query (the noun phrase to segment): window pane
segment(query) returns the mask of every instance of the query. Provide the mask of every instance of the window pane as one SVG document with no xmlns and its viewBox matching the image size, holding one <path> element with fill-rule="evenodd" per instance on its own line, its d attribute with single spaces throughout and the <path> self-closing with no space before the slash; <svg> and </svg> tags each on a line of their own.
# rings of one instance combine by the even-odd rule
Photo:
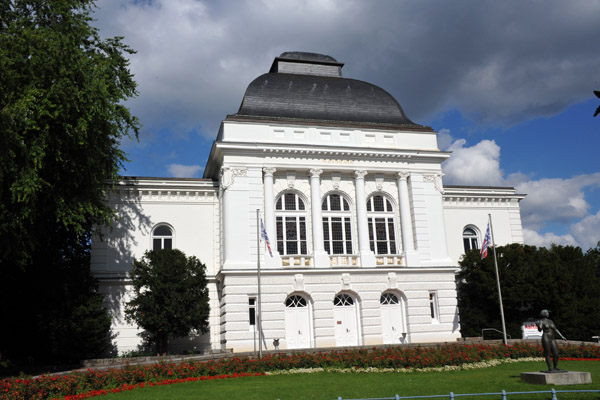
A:
<svg viewBox="0 0 600 400">
<path fill-rule="evenodd" d="M 276 210 L 282 210 L 282 199 L 281 197 L 277 200 L 276 205 Z"/>
<path fill-rule="evenodd" d="M 154 236 L 172 236 L 172 232 L 170 228 L 164 225 L 157 227 L 154 231 Z"/>
<path fill-rule="evenodd" d="M 292 193 L 289 193 L 285 194 L 285 210 L 296 210 L 296 195 Z"/>
<path fill-rule="evenodd" d="M 301 250 L 300 254 L 302 254 L 306 255 L 307 253 L 307 245 L 306 241 L 301 241 Z"/>
<path fill-rule="evenodd" d="M 351 241 L 347 241 L 346 244 L 346 254 L 353 254 L 352 246 L 352 242 Z"/>
<path fill-rule="evenodd" d="M 350 209 L 349 204 L 346 199 L 343 199 L 344 209 L 344 211 L 349 211 Z"/>
<path fill-rule="evenodd" d="M 287 241 L 286 244 L 286 254 L 294 255 L 298 254 L 298 243 L 294 241 Z"/>
<path fill-rule="evenodd" d="M 306 228 L 305 217 L 301 217 L 299 218 L 300 224 L 300 239 L 302 240 L 306 240 Z"/>
<path fill-rule="evenodd" d="M 339 211 L 341 210 L 340 195 L 334 194 L 333 194 L 329 196 L 330 200 L 330 210 L 333 211 Z"/>
<path fill-rule="evenodd" d="M 162 240 L 160 239 L 155 238 L 154 240 L 153 238 L 153 250 L 158 250 L 162 248 Z"/>
<path fill-rule="evenodd" d="M 471 251 L 470 242 L 468 238 L 464 238 L 463 240 L 464 248 L 465 252 L 469 251 L 470 249 Z"/>
<path fill-rule="evenodd" d="M 351 240 L 351 224 L 349 218 L 344 218 L 345 222 L 345 239 L 347 240 Z"/>
<path fill-rule="evenodd" d="M 383 196 L 374 196 L 373 199 L 374 207 L 374 211 L 379 212 L 385 211 L 384 210 Z"/>
<path fill-rule="evenodd" d="M 331 218 L 331 230 L 332 240 L 336 241 L 337 240 L 342 240 L 343 238 L 342 233 L 343 235 L 342 229 L 342 225 L 341 218 Z"/>
<path fill-rule="evenodd" d="M 297 232 L 297 222 L 296 217 L 286 217 L 286 240 L 288 241 L 293 240 L 297 240 L 298 239 Z"/>
<path fill-rule="evenodd" d="M 367 211 L 372 211 L 372 198 L 370 198 L 367 202 Z"/>
<path fill-rule="evenodd" d="M 377 244 L 377 254 L 388 254 L 387 243 L 388 242 L 382 241 L 378 241 Z"/>
<path fill-rule="evenodd" d="M 305 205 L 303 201 L 299 196 L 298 199 L 299 210 L 305 210 Z"/>
<path fill-rule="evenodd" d="M 163 242 L 164 249 L 172 249 L 172 239 L 168 238 L 169 239 L 165 238 Z"/>
<path fill-rule="evenodd" d="M 372 241 L 374 240 L 373 227 L 373 220 L 372 218 L 368 218 L 368 226 L 369 236 L 369 240 Z"/>
<path fill-rule="evenodd" d="M 375 221 L 375 225 L 376 237 L 378 241 L 387 240 L 385 219 L 383 218 L 376 218 Z"/>
<path fill-rule="evenodd" d="M 387 198 L 386 200 L 386 204 L 387 208 L 386 211 L 391 212 L 393 211 L 390 201 Z"/>
<path fill-rule="evenodd" d="M 391 242 L 395 241 L 395 234 L 394 223 L 392 219 L 390 219 L 392 218 L 388 219 L 388 226 L 389 238 Z"/>
</svg>

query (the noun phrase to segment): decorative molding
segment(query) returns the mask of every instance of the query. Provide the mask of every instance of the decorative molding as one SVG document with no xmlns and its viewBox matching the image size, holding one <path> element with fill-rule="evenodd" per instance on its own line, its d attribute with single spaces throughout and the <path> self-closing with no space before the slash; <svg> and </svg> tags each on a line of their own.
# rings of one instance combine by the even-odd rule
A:
<svg viewBox="0 0 600 400">
<path fill-rule="evenodd" d="M 303 274 L 295 274 L 294 279 L 294 290 L 297 291 L 305 291 L 304 279 Z"/>
<path fill-rule="evenodd" d="M 323 172 L 323 170 L 321 169 L 309 169 L 310 177 L 320 177 L 320 176 Z"/>
<path fill-rule="evenodd" d="M 398 179 L 401 180 L 407 180 L 410 175 L 411 175 L 410 172 L 406 171 L 401 171 L 396 174 Z"/>
<path fill-rule="evenodd" d="M 276 168 L 270 167 L 266 167 L 262 169 L 264 170 L 263 171 L 265 175 L 266 176 L 270 176 L 272 177 L 276 171 Z"/>
<path fill-rule="evenodd" d="M 224 190 L 228 189 L 235 181 L 235 177 L 242 176 L 247 176 L 247 168 L 242 168 L 222 167 L 220 180 L 221 182 L 221 188 Z"/>
<path fill-rule="evenodd" d="M 388 289 L 397 289 L 398 285 L 397 280 L 397 276 L 395 272 L 392 272 L 388 273 Z"/>
<path fill-rule="evenodd" d="M 343 273 L 341 278 L 342 284 L 342 289 L 345 290 L 351 290 L 351 285 L 350 274 L 348 273 Z"/>
<path fill-rule="evenodd" d="M 289 189 L 293 189 L 294 187 L 296 177 L 296 173 L 293 171 L 288 171 L 287 173 L 286 171 L 287 184 Z"/>
<path fill-rule="evenodd" d="M 368 173 L 367 171 L 363 170 L 358 170 L 356 171 L 355 172 L 355 178 L 358 179 L 364 179 L 364 178 Z"/>
<path fill-rule="evenodd" d="M 341 181 L 341 174 L 340 174 L 336 172 L 332 172 L 331 177 L 333 187 L 335 190 L 339 190 L 340 183 Z"/>
<path fill-rule="evenodd" d="M 423 177 L 424 181 L 433 183 L 435 188 L 439 193 L 444 194 L 442 183 L 442 178 L 443 174 L 439 173 L 435 173 L 437 174 L 429 174 L 423 175 Z"/>
<path fill-rule="evenodd" d="M 376 188 L 378 191 L 382 191 L 383 189 L 384 175 L 380 174 L 377 174 L 375 177 Z"/>
</svg>

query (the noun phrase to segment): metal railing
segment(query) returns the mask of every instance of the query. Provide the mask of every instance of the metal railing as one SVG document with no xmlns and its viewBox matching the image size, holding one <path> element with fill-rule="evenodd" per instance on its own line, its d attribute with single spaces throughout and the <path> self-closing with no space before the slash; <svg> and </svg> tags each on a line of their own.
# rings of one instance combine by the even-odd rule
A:
<svg viewBox="0 0 600 400">
<path fill-rule="evenodd" d="M 487 331 L 493 331 L 501 334 L 502 336 L 503 332 L 497 329 L 493 328 L 483 328 L 481 332 L 482 336 L 482 340 L 485 340 L 484 336 L 484 332 Z M 508 333 L 507 335 L 508 339 L 512 339 L 510 335 Z"/>
<path fill-rule="evenodd" d="M 560 390 L 550 389 L 552 390 L 538 391 L 530 391 L 508 392 L 504 390 L 500 392 L 482 393 L 467 393 L 461 394 L 450 392 L 449 394 L 439 395 L 411 396 L 399 396 L 397 393 L 394 397 L 372 398 L 348 399 L 344 399 L 340 396 L 336 400 L 395 400 L 418 399 L 423 399 L 444 398 L 452 400 L 458 397 L 477 396 L 499 396 L 503 400 L 507 400 L 509 395 L 546 394 L 552 394 L 551 400 L 559 400 L 556 394 L 565 393 L 600 393 L 600 390 Z"/>
</svg>

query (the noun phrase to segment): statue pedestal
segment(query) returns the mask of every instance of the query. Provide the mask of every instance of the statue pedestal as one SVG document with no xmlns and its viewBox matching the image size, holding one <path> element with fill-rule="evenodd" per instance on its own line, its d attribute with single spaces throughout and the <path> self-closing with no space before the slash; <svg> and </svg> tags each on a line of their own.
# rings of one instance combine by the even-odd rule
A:
<svg viewBox="0 0 600 400">
<path fill-rule="evenodd" d="M 524 372 L 520 374 L 522 381 L 531 384 L 541 384 L 564 385 L 587 384 L 592 384 L 591 376 L 589 372 L 569 371 L 560 371 L 558 372 Z"/>
</svg>

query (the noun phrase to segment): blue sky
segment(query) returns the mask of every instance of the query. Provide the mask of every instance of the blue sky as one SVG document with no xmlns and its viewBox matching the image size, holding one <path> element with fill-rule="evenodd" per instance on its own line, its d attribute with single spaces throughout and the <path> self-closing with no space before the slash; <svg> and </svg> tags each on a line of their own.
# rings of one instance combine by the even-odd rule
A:
<svg viewBox="0 0 600 400">
<path fill-rule="evenodd" d="M 122 144 L 131 161 L 124 166 L 123 175 L 167 177 L 200 177 L 221 120 L 237 111 L 247 85 L 256 77 L 268 71 L 274 57 L 285 51 L 306 51 L 327 54 L 344 63 L 343 76 L 372 82 L 391 92 L 414 122 L 432 126 L 439 134 L 440 148 L 454 152 L 452 158 L 443 165 L 445 184 L 492 185 L 513 186 L 528 196 L 521 203 L 525 242 L 532 245 L 573 244 L 587 249 L 600 241 L 600 117 L 591 117 L 600 102 L 592 93 L 600 88 L 600 0 L 570 1 L 501 1 L 468 0 L 452 2 L 434 1 L 283 0 L 211 1 L 183 0 L 97 0 L 96 23 L 104 37 L 121 35 L 137 53 L 131 56 L 131 68 L 139 85 L 139 96 L 127 104 L 144 125 L 138 141 L 126 139 Z"/>
</svg>

